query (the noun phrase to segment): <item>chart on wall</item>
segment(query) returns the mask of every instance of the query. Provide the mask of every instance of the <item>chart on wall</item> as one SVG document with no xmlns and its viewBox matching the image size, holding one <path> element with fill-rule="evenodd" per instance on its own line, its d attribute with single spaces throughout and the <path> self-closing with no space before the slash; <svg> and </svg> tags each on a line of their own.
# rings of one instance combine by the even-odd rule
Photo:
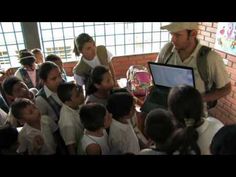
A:
<svg viewBox="0 0 236 177">
<path fill-rule="evenodd" d="M 230 54 L 235 55 L 236 55 L 236 22 L 219 22 L 218 24 L 216 36 L 215 49 L 217 49 Z"/>
</svg>

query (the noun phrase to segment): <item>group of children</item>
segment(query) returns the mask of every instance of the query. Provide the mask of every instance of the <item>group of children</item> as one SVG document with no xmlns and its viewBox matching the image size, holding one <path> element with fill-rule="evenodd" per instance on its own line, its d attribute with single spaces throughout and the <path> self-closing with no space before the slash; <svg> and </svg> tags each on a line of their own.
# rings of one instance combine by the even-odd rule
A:
<svg viewBox="0 0 236 177">
<path fill-rule="evenodd" d="M 176 155 L 181 154 L 222 154 L 227 153 L 228 144 L 222 147 L 222 139 L 219 144 L 219 138 L 225 137 L 231 139 L 222 123 L 213 118 L 203 118 L 203 103 L 201 95 L 196 89 L 189 86 L 183 85 L 172 88 L 168 97 L 168 110 L 160 109 L 155 109 L 148 113 L 145 122 L 145 136 L 151 141 L 152 146 L 144 148 L 140 143 L 131 120 L 135 117 L 135 107 L 137 100 L 130 92 L 125 89 L 115 88 L 116 84 L 113 67 L 110 61 L 111 54 L 103 48 L 96 49 L 94 40 L 88 35 L 84 33 L 76 37 L 75 44 L 77 54 L 82 53 L 82 58 L 75 67 L 74 72 L 76 82 L 67 82 L 65 71 L 59 56 L 52 54 L 48 55 L 42 63 L 37 66 L 36 61 L 36 55 L 27 50 L 23 50 L 19 52 L 21 66 L 14 76 L 8 77 L 3 81 L 2 86 L 7 98 L 10 108 L 8 114 L 0 108 L 0 154 L 51 154 L 88 154 L 86 155 L 131 154 L 150 155 L 172 154 Z M 84 94 L 83 84 L 86 85 Z M 33 50 L 37 53 L 40 50 Z"/>
</svg>

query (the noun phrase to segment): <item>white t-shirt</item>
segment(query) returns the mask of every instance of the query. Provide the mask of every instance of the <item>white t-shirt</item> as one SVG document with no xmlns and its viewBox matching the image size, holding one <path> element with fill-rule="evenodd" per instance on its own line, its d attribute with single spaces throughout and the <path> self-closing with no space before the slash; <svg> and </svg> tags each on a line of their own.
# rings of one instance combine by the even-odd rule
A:
<svg viewBox="0 0 236 177">
<path fill-rule="evenodd" d="M 17 150 L 18 153 L 22 153 L 27 151 L 29 155 L 34 155 L 32 154 L 41 155 L 46 155 L 55 154 L 56 152 L 56 143 L 53 136 L 54 129 L 55 125 L 54 126 L 55 123 L 50 117 L 46 116 L 41 116 L 41 130 L 36 129 L 25 123 L 19 134 L 18 138 L 19 142 L 19 146 Z M 33 150 L 35 138 L 37 136 L 43 137 L 44 143 L 41 147 L 39 145 L 38 147 L 40 148 L 39 152 L 36 152 Z"/>
<path fill-rule="evenodd" d="M 86 154 L 86 148 L 91 144 L 98 144 L 100 146 L 102 153 L 102 155 L 106 155 L 110 154 L 110 149 L 108 143 L 108 137 L 107 133 L 105 129 L 103 129 L 103 135 L 102 137 L 98 137 L 90 135 L 87 134 L 85 129 L 85 132 L 82 138 L 81 143 L 83 152 Z"/>
<path fill-rule="evenodd" d="M 197 142 L 200 148 L 202 156 L 203 155 L 209 155 L 210 153 L 210 145 L 213 138 L 216 133 L 218 132 L 220 128 L 224 126 L 220 121 L 215 118 L 211 117 L 207 117 L 209 118 L 204 119 L 204 122 L 201 126 L 196 129 L 199 134 L 199 137 Z"/>
<path fill-rule="evenodd" d="M 83 58 L 85 57 L 80 58 L 91 67 L 94 68 L 99 65 L 101 65 L 100 61 L 99 60 L 97 55 L 91 60 L 87 60 Z M 81 86 L 84 85 L 84 80 L 85 78 L 76 74 L 74 74 L 74 78 L 77 84 Z M 107 55 L 109 60 L 107 61 L 111 62 L 113 56 L 107 49 Z"/>
<path fill-rule="evenodd" d="M 78 110 L 75 110 L 64 104 L 63 105 L 60 112 L 60 118 L 58 123 L 61 135 L 66 145 L 76 144 L 77 147 L 83 135 L 83 132 L 84 128 L 80 120 L 79 112 L 79 108 Z"/>
<path fill-rule="evenodd" d="M 112 155 L 113 154 L 119 154 L 130 153 L 137 154 L 140 150 L 138 139 L 130 122 L 129 120 L 127 124 L 126 124 L 116 121 L 118 120 L 112 119 L 112 122 L 110 126 L 109 135 L 109 143 Z"/>
</svg>

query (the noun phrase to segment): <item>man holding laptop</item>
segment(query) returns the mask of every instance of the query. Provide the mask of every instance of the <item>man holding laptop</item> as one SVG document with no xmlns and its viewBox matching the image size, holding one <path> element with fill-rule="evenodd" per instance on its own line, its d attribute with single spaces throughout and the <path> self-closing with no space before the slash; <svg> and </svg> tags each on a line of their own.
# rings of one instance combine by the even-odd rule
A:
<svg viewBox="0 0 236 177">
<path fill-rule="evenodd" d="M 197 38 L 198 22 L 173 22 L 165 26 L 162 26 L 161 29 L 165 29 L 169 31 L 171 35 L 171 42 L 167 43 L 161 50 L 157 58 L 156 62 L 161 63 L 175 65 L 183 66 L 192 67 L 194 72 L 195 82 L 196 89 L 202 94 L 203 100 L 205 102 L 213 101 L 225 96 L 230 93 L 231 89 L 231 83 L 228 77 L 228 74 L 225 68 L 222 58 L 214 51 L 210 50 L 206 57 L 207 61 L 208 79 L 208 83 L 210 87 L 215 82 L 216 90 L 205 93 L 206 90 L 205 85 L 198 70 L 197 61 L 199 51 L 202 46 Z"/>
</svg>

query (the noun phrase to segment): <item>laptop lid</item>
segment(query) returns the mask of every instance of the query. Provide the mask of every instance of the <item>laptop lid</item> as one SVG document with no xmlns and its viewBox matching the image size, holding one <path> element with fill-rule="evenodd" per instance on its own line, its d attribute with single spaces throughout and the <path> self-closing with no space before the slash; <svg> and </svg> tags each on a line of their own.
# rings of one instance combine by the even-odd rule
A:
<svg viewBox="0 0 236 177">
<path fill-rule="evenodd" d="M 149 69 L 153 79 L 153 84 L 157 86 L 160 86 L 170 88 L 174 87 L 181 84 L 185 84 L 191 86 L 195 88 L 195 82 L 193 68 L 191 67 L 174 65 L 157 63 L 153 62 L 148 62 Z"/>
</svg>

